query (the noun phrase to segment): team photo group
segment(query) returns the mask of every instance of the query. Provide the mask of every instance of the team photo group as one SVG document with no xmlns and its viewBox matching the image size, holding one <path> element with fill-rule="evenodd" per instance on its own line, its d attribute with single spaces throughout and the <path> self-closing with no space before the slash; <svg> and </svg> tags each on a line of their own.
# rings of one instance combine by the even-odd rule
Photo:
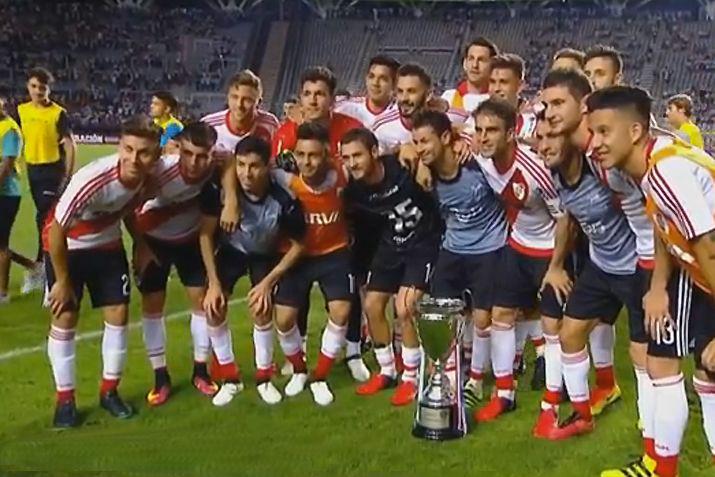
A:
<svg viewBox="0 0 715 477">
<path fill-rule="evenodd" d="M 371 57 L 361 96 L 338 90 L 340 81 L 326 65 L 305 69 L 281 119 L 262 108 L 263 83 L 250 69 L 237 72 L 225 87 L 227 108 L 194 120 L 180 121 L 176 98 L 168 91 L 155 91 L 145 114 L 123 120 L 116 152 L 76 168 L 76 148 L 66 110 L 52 99 L 53 73 L 39 66 L 26 75 L 28 97 L 13 111 L 0 101 L 0 300 L 7 303 L 10 262 L 27 267 L 25 289 L 44 287 L 44 306 L 50 318 L 46 349 L 57 395 L 52 427 L 69 428 L 82 424 L 75 399 L 77 332 L 80 304 L 97 309 L 103 318 L 99 405 L 117 419 L 131 418 L 136 411 L 118 392 L 129 350 L 129 300 L 133 288 L 139 290 L 143 343 L 155 380 L 147 385 L 146 406 L 161 406 L 172 398 L 172 379 L 167 366 L 166 302 L 168 281 L 179 280 L 190 305 L 190 331 L 193 354 L 191 384 L 212 406 L 228 406 L 249 382 L 263 402 L 274 406 L 307 390 L 317 406 L 339 406 L 330 384 L 333 366 L 344 359 L 360 396 L 390 393 L 390 403 L 415 414 L 415 434 L 434 439 L 458 437 L 487 424 L 498 433 L 499 419 L 518 408 L 517 381 L 525 378 L 524 344 L 532 345 L 535 359 L 528 386 L 543 393 L 540 408 L 528 411 L 533 438 L 560 442 L 593 432 L 602 411 L 622 397 L 614 372 L 615 320 L 626 320 L 638 420 L 622 431 L 642 436 L 642 456 L 623 467 L 602 471 L 602 477 L 676 477 L 690 411 L 686 386 L 696 395 L 703 415 L 689 424 L 703 427 L 710 448 L 690 450 L 715 455 L 715 163 L 691 120 L 693 103 L 686 94 L 667 100 L 667 124 L 658 125 L 650 93 L 623 81 L 623 56 L 611 46 L 557 50 L 535 97 L 524 97 L 526 61 L 480 36 L 460 50 L 465 80 L 440 94 L 430 72 L 417 63 L 400 63 L 387 54 Z M 21 180 L 27 180 L 37 213 L 38 255 L 29 260 L 10 250 L 9 243 L 20 200 Z M 230 320 L 252 320 L 255 379 L 244 380 L 235 355 Z M 307 342 L 308 314 L 323 318 L 318 342 Z M 311 312 L 311 292 L 316 283 L 324 300 Z M 249 316 L 238 316 L 231 304 L 244 300 Z M 451 306 L 452 323 L 443 324 L 439 309 Z M 306 346 L 320 348 L 314 363 L 306 360 Z M 236 290 L 242 276 L 251 281 L 247 295 Z M 290 376 L 285 387 L 275 384 L 280 374 Z"/>
</svg>

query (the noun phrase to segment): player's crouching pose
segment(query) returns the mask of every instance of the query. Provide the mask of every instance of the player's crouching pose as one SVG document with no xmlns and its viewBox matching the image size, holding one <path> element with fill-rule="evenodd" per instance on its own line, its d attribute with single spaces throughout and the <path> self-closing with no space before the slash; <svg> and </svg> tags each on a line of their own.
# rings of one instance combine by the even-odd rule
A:
<svg viewBox="0 0 715 477">
<path fill-rule="evenodd" d="M 117 418 L 129 418 L 134 411 L 118 394 L 117 389 L 125 364 L 127 352 L 127 330 L 130 283 L 128 266 L 121 238 L 121 218 L 136 206 L 146 179 L 161 154 L 159 143 L 161 132 L 146 116 L 136 116 L 122 124 L 118 154 L 99 159 L 81 168 L 72 178 L 46 222 L 44 233 L 44 245 L 49 257 L 45 260 L 49 291 L 48 298 L 52 314 L 47 350 L 57 390 L 57 404 L 54 417 L 54 427 L 72 427 L 79 422 L 74 396 L 75 384 L 75 331 L 83 289 L 87 287 L 94 308 L 101 308 L 105 324 L 102 345 L 103 372 L 100 393 L 100 405 Z"/>
<path fill-rule="evenodd" d="M 209 377 L 206 364 L 209 352 L 209 339 L 205 315 L 202 308 L 206 280 L 198 242 L 200 212 L 199 201 L 201 192 L 215 168 L 210 154 L 217 138 L 216 130 L 204 123 L 196 122 L 187 125 L 180 134 L 173 139 L 178 147 L 178 154 L 162 156 L 154 168 L 152 198 L 143 203 L 125 221 L 134 238 L 134 268 L 138 288 L 142 295 L 143 335 L 148 356 L 155 375 L 155 385 L 146 398 L 149 405 L 157 406 L 167 402 L 171 392 L 171 382 L 166 363 L 166 338 L 164 312 L 167 282 L 172 266 L 176 268 L 190 302 L 194 361 L 192 383 L 204 395 L 213 396 L 219 388 Z"/>
<path fill-rule="evenodd" d="M 267 404 L 279 403 L 283 397 L 271 382 L 273 366 L 273 316 L 272 294 L 276 284 L 296 262 L 303 252 L 302 239 L 305 233 L 305 224 L 301 206 L 290 191 L 279 183 L 269 166 L 270 145 L 259 137 L 249 136 L 238 142 L 235 151 L 235 172 L 238 179 L 238 192 L 242 215 L 239 227 L 231 233 L 217 233 L 221 208 L 221 194 L 216 184 L 209 183 L 202 194 L 202 215 L 200 231 L 200 248 L 208 280 L 208 287 L 204 301 L 211 344 L 218 363 L 217 375 L 225 382 L 212 401 L 215 406 L 227 405 L 243 388 L 232 348 L 231 334 L 227 321 L 228 301 L 239 278 L 248 274 L 252 287 L 248 294 L 248 307 L 254 326 L 253 336 L 255 349 L 256 379 L 258 393 Z M 275 256 L 281 239 L 285 242 L 283 257 Z"/>
</svg>

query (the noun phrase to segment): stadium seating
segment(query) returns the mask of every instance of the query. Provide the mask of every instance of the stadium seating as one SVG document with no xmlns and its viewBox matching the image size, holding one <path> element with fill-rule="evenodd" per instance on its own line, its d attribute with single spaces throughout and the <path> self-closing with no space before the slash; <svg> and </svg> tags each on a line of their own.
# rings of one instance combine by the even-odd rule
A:
<svg viewBox="0 0 715 477">
<path fill-rule="evenodd" d="M 369 57 L 382 52 L 392 55 L 401 61 L 418 60 L 432 73 L 438 90 L 456 83 L 461 73 L 461 46 L 472 37 L 482 35 L 494 40 L 503 50 L 521 54 L 528 63 L 527 94 L 535 92 L 553 53 L 563 45 L 584 48 L 595 43 L 611 44 L 624 52 L 626 81 L 647 88 L 658 101 L 657 115 L 662 118 L 664 98 L 684 91 L 695 97 L 697 120 L 705 131 L 715 130 L 715 58 L 714 43 L 715 22 L 700 20 L 693 10 L 650 10 L 639 13 L 626 12 L 624 18 L 610 17 L 596 7 L 572 9 L 525 8 L 518 10 L 501 7 L 475 9 L 445 8 L 423 15 L 419 10 L 394 7 L 377 9 L 350 8 L 327 20 L 306 18 L 294 21 L 287 40 L 281 75 L 269 104 L 278 111 L 283 98 L 296 92 L 300 72 L 309 65 L 326 64 L 336 71 L 341 87 L 357 93 L 362 89 L 363 77 Z M 59 80 L 54 89 L 69 110 L 76 126 L 93 128 L 116 125 L 118 118 L 145 109 L 152 89 L 171 89 L 194 116 L 219 108 L 224 104 L 223 86 L 228 75 L 245 66 L 255 31 L 254 24 L 227 12 L 185 9 L 138 11 L 119 10 L 98 4 L 0 1 L 5 20 L 0 26 L 0 89 L 11 84 L 10 94 L 17 99 L 24 97 L 24 74 L 33 65 L 47 66 Z M 711 146 L 714 136 L 705 134 Z"/>
</svg>

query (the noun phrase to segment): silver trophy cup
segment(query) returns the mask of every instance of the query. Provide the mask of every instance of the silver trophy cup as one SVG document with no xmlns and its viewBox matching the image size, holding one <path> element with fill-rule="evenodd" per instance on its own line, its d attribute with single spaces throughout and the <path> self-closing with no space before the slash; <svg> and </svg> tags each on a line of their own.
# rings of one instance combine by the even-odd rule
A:
<svg viewBox="0 0 715 477">
<path fill-rule="evenodd" d="M 416 411 L 412 432 L 414 436 L 431 440 L 445 440 L 463 437 L 467 432 L 467 423 L 462 388 L 462 374 L 459 368 L 461 360 L 453 358 L 461 356 L 460 344 L 465 322 L 463 315 L 465 304 L 461 299 L 449 299 L 425 297 L 418 304 L 417 328 L 423 351 L 420 369 Z M 451 383 L 447 371 L 447 363 L 456 367 L 456 372 L 450 374 L 456 382 Z"/>
</svg>

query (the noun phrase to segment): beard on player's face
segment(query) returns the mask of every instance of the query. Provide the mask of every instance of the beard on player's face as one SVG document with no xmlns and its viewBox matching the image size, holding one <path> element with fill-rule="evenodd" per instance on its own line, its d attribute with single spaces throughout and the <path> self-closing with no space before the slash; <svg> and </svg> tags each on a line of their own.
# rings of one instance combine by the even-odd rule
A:
<svg viewBox="0 0 715 477">
<path fill-rule="evenodd" d="M 427 94 L 419 96 L 414 95 L 406 97 L 398 101 L 398 106 L 401 116 L 408 119 L 413 117 L 417 113 L 423 109 L 426 103 L 427 98 Z"/>
</svg>

